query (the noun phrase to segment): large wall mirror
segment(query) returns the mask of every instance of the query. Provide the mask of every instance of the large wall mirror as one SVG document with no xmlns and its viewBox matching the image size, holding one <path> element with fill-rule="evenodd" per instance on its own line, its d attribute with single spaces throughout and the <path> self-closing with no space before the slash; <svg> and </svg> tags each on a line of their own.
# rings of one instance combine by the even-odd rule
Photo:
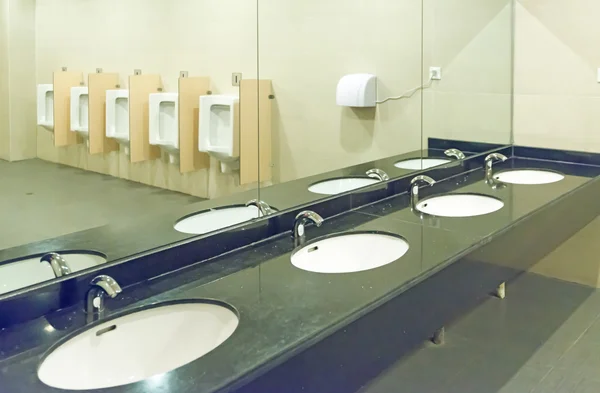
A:
<svg viewBox="0 0 600 393">
<path fill-rule="evenodd" d="M 258 174 L 258 97 L 256 1 L 227 0 L 153 1 L 135 0 L 123 1 L 31 0 L 7 2 L 0 10 L 0 187 L 0 297 L 22 288 L 190 238 L 210 233 L 258 217 L 261 206 L 250 201 L 257 199 Z"/>
<path fill-rule="evenodd" d="M 267 147 L 272 169 L 272 185 L 261 184 L 262 199 L 276 201 L 280 209 L 292 208 L 300 204 L 360 189 L 383 181 L 469 157 L 511 142 L 513 10 L 511 0 L 486 1 L 460 0 L 386 1 L 302 1 L 258 0 L 259 77 L 271 80 L 275 97 L 272 116 L 272 143 Z"/>
<path fill-rule="evenodd" d="M 406 173 L 406 169 L 396 168 L 394 164 L 406 158 L 420 159 L 422 147 L 421 132 L 421 77 L 422 19 L 421 2 L 376 0 L 372 2 L 309 1 L 297 2 L 270 0 L 259 0 L 259 75 L 273 81 L 275 100 L 273 115 L 273 186 L 261 189 L 262 198 L 276 198 L 283 192 L 289 195 L 281 209 L 361 188 L 391 177 Z M 281 184 L 287 184 L 294 192 L 288 192 Z"/>
<path fill-rule="evenodd" d="M 0 299 L 18 290 L 86 269 L 99 269 L 107 262 L 117 262 L 143 252 L 246 225 L 249 221 L 339 195 L 347 194 L 435 166 L 450 164 L 511 142 L 513 15 L 512 0 L 383 0 L 365 1 L 217 0 L 128 0 L 25 0 L 0 8 L 0 213 Z"/>
</svg>

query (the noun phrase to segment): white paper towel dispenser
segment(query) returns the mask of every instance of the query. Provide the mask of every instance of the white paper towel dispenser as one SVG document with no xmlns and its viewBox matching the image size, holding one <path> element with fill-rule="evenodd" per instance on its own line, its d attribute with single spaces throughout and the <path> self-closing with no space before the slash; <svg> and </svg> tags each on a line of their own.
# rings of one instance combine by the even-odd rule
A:
<svg viewBox="0 0 600 393">
<path fill-rule="evenodd" d="M 353 74 L 342 77 L 338 84 L 336 98 L 337 105 L 348 107 L 375 107 L 377 103 L 377 80 L 375 75 L 369 74 Z"/>
</svg>

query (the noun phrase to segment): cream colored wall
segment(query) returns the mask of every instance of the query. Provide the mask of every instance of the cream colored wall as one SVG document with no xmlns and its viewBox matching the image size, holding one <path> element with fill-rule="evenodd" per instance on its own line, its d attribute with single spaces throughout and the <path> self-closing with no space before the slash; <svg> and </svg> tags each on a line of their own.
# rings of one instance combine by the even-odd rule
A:
<svg viewBox="0 0 600 393">
<path fill-rule="evenodd" d="M 600 261 L 597 259 L 600 251 L 600 244 L 597 239 L 600 234 L 600 218 L 596 218 L 589 224 L 574 235 L 538 262 L 529 270 L 534 273 L 563 280 L 577 283 L 597 288 L 600 288 Z"/>
<path fill-rule="evenodd" d="M 0 0 L 0 159 L 10 160 L 10 135 L 9 112 L 9 89 L 8 78 L 9 74 L 8 61 L 8 0 Z"/>
<path fill-rule="evenodd" d="M 34 16 L 35 0 L 1 0 L 0 6 L 0 158 L 13 161 L 36 157 L 35 128 L 35 83 L 33 78 L 35 74 L 35 21 Z"/>
<path fill-rule="evenodd" d="M 256 39 L 256 2 L 245 0 L 125 0 L 37 0 L 37 83 L 51 83 L 53 71 L 65 66 L 72 70 L 80 70 L 87 74 L 99 67 L 108 72 L 119 72 L 125 87 L 128 77 L 137 67 L 147 74 L 161 74 L 166 91 L 176 91 L 179 71 L 186 70 L 193 76 L 211 76 L 213 93 L 232 93 L 237 89 L 231 86 L 231 72 L 242 72 L 245 78 L 257 78 Z M 123 153 L 114 153 L 104 156 L 90 156 L 83 145 L 60 148 L 54 148 L 51 133 L 39 127 L 37 143 L 40 158 L 199 196 L 213 198 L 240 190 L 238 176 L 221 174 L 218 163 L 212 160 L 210 170 L 202 170 L 189 174 L 181 175 L 175 166 L 169 164 L 165 158 L 132 165 Z"/>
<path fill-rule="evenodd" d="M 305 0 L 301 1 L 259 0 L 260 78 L 272 79 L 276 96 L 274 112 L 273 147 L 274 151 L 273 166 L 275 181 L 287 181 L 406 152 L 420 149 L 421 107 L 420 93 L 409 99 L 388 102 L 373 109 L 355 110 L 336 106 L 335 97 L 337 84 L 342 75 L 354 73 L 372 73 L 378 76 L 380 98 L 399 94 L 420 85 L 421 55 L 421 2 L 411 0 L 372 0 L 368 2 L 339 0 Z"/>
<path fill-rule="evenodd" d="M 10 24 L 9 22 L 10 51 L 8 60 L 10 69 L 10 117 L 11 139 L 11 160 L 21 160 L 36 157 L 36 134 L 35 130 L 36 118 L 32 115 L 36 109 L 35 81 L 32 79 L 36 72 L 35 55 L 35 8 L 36 0 L 9 0 Z"/>
<path fill-rule="evenodd" d="M 516 12 L 515 95 L 515 143 L 521 145 L 595 152 L 600 152 L 600 84 L 597 80 L 597 70 L 600 66 L 600 25 L 597 20 L 600 13 L 600 3 L 596 0 L 544 0 L 518 0 Z"/>
<path fill-rule="evenodd" d="M 512 100 L 512 24 L 513 15 L 512 0 L 423 0 L 424 8 L 423 12 L 424 58 L 423 66 L 424 82 L 428 81 L 430 66 L 442 67 L 442 80 L 432 82 L 431 88 L 424 90 L 423 115 L 423 131 L 424 143 L 430 137 L 508 144 L 511 140 Z"/>
</svg>

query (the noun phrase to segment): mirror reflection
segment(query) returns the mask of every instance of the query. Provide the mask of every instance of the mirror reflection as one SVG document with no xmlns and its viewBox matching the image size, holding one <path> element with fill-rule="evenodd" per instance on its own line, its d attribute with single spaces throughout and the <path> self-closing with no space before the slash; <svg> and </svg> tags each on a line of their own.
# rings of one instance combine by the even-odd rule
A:
<svg viewBox="0 0 600 393">
<path fill-rule="evenodd" d="M 366 3 L 356 2 L 344 3 L 343 7 L 312 1 L 295 4 L 274 0 L 259 0 L 259 77 L 272 80 L 275 97 L 272 118 L 273 141 L 271 146 L 273 186 L 261 188 L 261 196 L 267 201 L 286 195 L 279 207 L 285 209 L 315 200 L 356 190 L 418 171 L 454 162 L 511 143 L 512 40 L 512 9 L 510 0 L 486 2 L 427 0 L 420 2 L 390 2 L 382 0 Z"/>
<path fill-rule="evenodd" d="M 257 79 L 256 2 L 235 3 L 235 16 L 230 15 L 234 1 L 215 2 L 206 0 L 174 4 L 170 2 L 41 0 L 12 7 L 0 23 L 1 31 L 16 25 L 24 27 L 1 39 L 0 63 L 0 176 L 3 182 L 0 192 L 2 229 L 0 233 L 0 296 L 11 291 L 110 262 L 199 235 L 205 235 L 273 212 L 258 200 L 258 137 L 258 106 L 268 104 L 269 96 L 258 96 L 259 85 L 264 93 L 271 82 Z"/>
<path fill-rule="evenodd" d="M 260 218 L 354 191 L 386 190 L 387 182 L 422 170 L 456 163 L 511 142 L 512 52 L 512 1 L 475 2 L 464 0 L 387 1 L 334 3 L 263 0 L 187 1 L 176 6 L 165 0 L 147 2 L 40 0 L 8 14 L 3 22 L 27 27 L 5 38 L 9 45 L 0 47 L 2 57 L 0 101 L 0 196 L 2 221 L 8 223 L 0 234 L 0 266 L 7 278 L 37 269 L 26 282 L 8 280 L 3 293 L 112 262 L 195 237 L 240 229 Z M 91 266 L 70 261 L 75 255 L 105 255 Z"/>
</svg>

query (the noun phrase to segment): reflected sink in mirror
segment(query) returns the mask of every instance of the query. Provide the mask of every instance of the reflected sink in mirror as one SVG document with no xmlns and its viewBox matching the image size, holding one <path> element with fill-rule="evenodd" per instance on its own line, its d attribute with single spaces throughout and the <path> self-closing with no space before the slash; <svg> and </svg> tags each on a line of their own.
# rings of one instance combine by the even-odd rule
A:
<svg viewBox="0 0 600 393">
<path fill-rule="evenodd" d="M 46 254 L 39 254 L 34 256 L 30 256 L 1 264 L 0 267 L 0 294 L 20 289 L 56 278 L 56 277 L 49 263 L 44 263 L 39 260 Z M 80 251 L 78 252 L 69 251 L 59 252 L 68 265 L 72 273 L 78 271 L 104 264 L 106 261 L 106 256 L 101 253 Z"/>
<path fill-rule="evenodd" d="M 219 346 L 231 336 L 239 324 L 238 313 L 230 306 L 216 301 L 198 301 L 159 305 L 105 321 L 89 328 L 50 350 L 38 369 L 38 377 L 45 384 L 55 388 L 73 390 L 102 389 L 136 382 L 174 370 L 205 355 Z"/>
<path fill-rule="evenodd" d="M 320 273 L 348 273 L 364 271 L 374 269 L 391 263 L 405 255 L 409 248 L 409 244 L 402 238 L 393 234 L 365 232 L 356 232 L 347 234 L 335 235 L 331 237 L 316 239 L 293 253 L 291 260 L 293 265 L 303 270 Z"/>
<path fill-rule="evenodd" d="M 492 213 L 501 209 L 505 205 L 502 201 L 496 198 L 477 194 L 452 194 L 448 195 L 436 196 L 427 198 L 417 203 L 416 208 L 420 212 L 434 216 L 449 217 L 467 217 L 478 216 Z"/>
<path fill-rule="evenodd" d="M 231 206 L 213 209 L 191 215 L 183 218 L 174 225 L 174 229 L 182 233 L 191 234 L 203 234 L 219 230 L 231 226 L 252 220 L 262 215 L 257 206 L 248 206 L 241 205 L 237 206 Z"/>
<path fill-rule="evenodd" d="M 400 169 L 415 170 L 429 169 L 430 168 L 446 164 L 453 161 L 449 159 L 438 158 L 428 158 L 420 159 L 412 159 L 400 161 L 394 164 L 394 166 Z"/>
<path fill-rule="evenodd" d="M 499 172 L 494 175 L 494 179 L 498 180 L 504 183 L 527 185 L 535 185 L 548 184 L 558 182 L 564 179 L 564 175 L 554 171 L 530 169 L 519 169 L 517 170 L 510 170 Z"/>
<path fill-rule="evenodd" d="M 381 182 L 380 180 L 366 177 L 348 177 L 346 178 L 341 178 L 322 181 L 311 185 L 308 189 L 310 192 L 323 195 L 334 195 L 347 192 L 371 185 Z"/>
</svg>

